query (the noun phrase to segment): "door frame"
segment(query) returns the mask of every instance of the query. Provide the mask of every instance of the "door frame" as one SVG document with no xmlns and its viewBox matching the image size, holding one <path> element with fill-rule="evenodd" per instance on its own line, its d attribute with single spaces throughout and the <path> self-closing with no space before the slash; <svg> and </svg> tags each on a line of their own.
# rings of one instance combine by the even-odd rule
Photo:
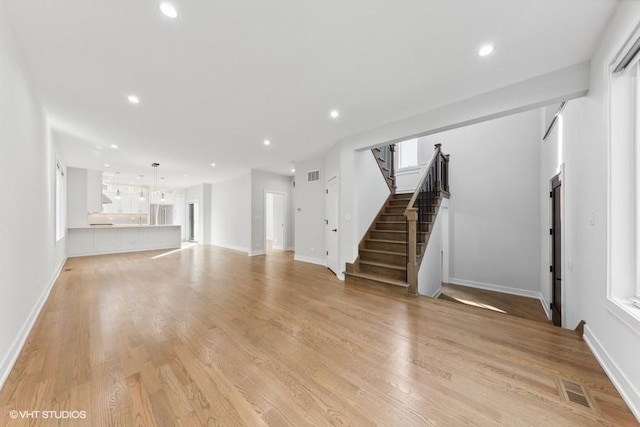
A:
<svg viewBox="0 0 640 427">
<path fill-rule="evenodd" d="M 263 196 L 263 243 L 264 253 L 267 254 L 267 235 L 266 231 L 267 225 L 267 217 L 266 213 L 267 201 L 267 193 L 283 195 L 283 234 L 282 251 L 287 251 L 289 247 L 287 243 L 288 234 L 287 231 L 289 223 L 288 200 L 287 193 L 283 191 L 277 190 L 264 189 Z"/>
<path fill-rule="evenodd" d="M 185 237 L 188 242 L 193 242 L 202 243 L 198 241 L 198 233 L 199 211 L 199 207 L 200 199 L 194 199 L 186 201 L 187 205 L 186 214 L 187 232 Z M 194 231 L 193 234 L 194 239 L 192 240 L 189 239 L 189 227 L 191 220 L 189 214 L 189 205 L 194 205 L 194 217 L 192 226 Z"/>
<path fill-rule="evenodd" d="M 560 186 L 559 194 L 560 210 L 559 222 L 560 220 L 560 264 L 561 278 L 560 301 L 560 323 L 559 327 L 565 327 L 565 323 L 567 307 L 566 303 L 567 299 L 567 273 L 565 257 L 565 227 L 564 214 L 565 208 L 564 204 L 565 196 L 564 192 L 565 188 L 564 169 L 564 164 L 559 168 L 559 172 L 549 180 L 549 189 L 550 193 L 549 202 L 549 228 L 553 229 L 554 224 L 553 201 L 553 191 L 555 187 Z M 549 233 L 549 265 L 554 267 L 554 234 Z M 554 272 L 549 270 L 549 293 L 552 304 L 555 303 L 554 298 Z M 553 309 L 550 304 L 550 316 L 552 321 L 553 315 Z"/>
<path fill-rule="evenodd" d="M 337 209 L 336 220 L 337 224 L 336 228 L 338 229 L 337 234 L 337 249 L 336 247 L 337 270 L 340 270 L 340 217 L 340 182 L 339 173 L 337 173 L 325 180 L 325 248 L 326 256 L 325 254 L 326 267 L 336 275 L 340 280 L 344 280 L 342 273 L 339 271 L 335 271 L 330 267 L 328 254 L 329 244 L 329 235 L 330 231 L 328 225 L 329 209 L 329 205 L 327 201 L 328 189 L 329 183 L 335 179 L 337 196 L 336 195 Z"/>
</svg>

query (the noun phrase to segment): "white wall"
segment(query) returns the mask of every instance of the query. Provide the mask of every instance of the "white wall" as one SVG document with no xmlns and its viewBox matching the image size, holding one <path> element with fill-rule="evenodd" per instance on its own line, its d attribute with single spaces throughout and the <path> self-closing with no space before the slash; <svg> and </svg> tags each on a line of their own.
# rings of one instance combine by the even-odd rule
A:
<svg viewBox="0 0 640 427">
<path fill-rule="evenodd" d="M 67 192 L 67 227 L 79 227 L 88 225 L 87 194 L 87 170 L 79 168 L 69 167 L 66 174 Z"/>
<path fill-rule="evenodd" d="M 585 339 L 603 365 L 608 374 L 636 415 L 640 420 L 640 364 L 637 359 L 640 352 L 640 320 L 631 321 L 620 314 L 607 299 L 607 211 L 608 175 L 607 166 L 608 150 L 607 107 L 609 96 L 606 84 L 608 64 L 640 21 L 640 2 L 620 2 L 618 10 L 601 42 L 591 63 L 591 78 L 589 95 L 582 100 L 569 102 L 563 116 L 563 160 L 565 165 L 564 198 L 564 240 L 565 276 L 569 282 L 565 284 L 564 321 L 566 326 L 572 328 L 581 320 L 586 320 Z M 547 172 L 552 169 L 556 160 L 550 156 L 543 166 Z"/>
<path fill-rule="evenodd" d="M 355 174 L 358 178 L 355 184 L 355 193 L 353 210 L 356 222 L 355 231 L 355 236 L 358 242 L 363 238 L 366 232 L 384 204 L 390 195 L 390 191 L 387 183 L 380 169 L 373 153 L 369 150 L 354 152 L 354 170 Z"/>
<path fill-rule="evenodd" d="M 418 272 L 418 293 L 422 295 L 437 297 L 440 293 L 442 284 L 446 275 L 444 271 L 448 264 L 448 234 L 446 229 L 449 225 L 449 204 L 447 199 L 443 199 L 441 206 L 430 234 L 429 241 Z"/>
<path fill-rule="evenodd" d="M 212 244 L 219 246 L 242 251 L 249 252 L 250 248 L 251 200 L 251 176 L 247 174 L 229 180 L 212 184 L 211 189 L 211 222 L 212 226 L 211 237 Z"/>
<path fill-rule="evenodd" d="M 288 176 L 257 170 L 251 170 L 251 244 L 250 255 L 258 255 L 266 253 L 265 242 L 265 197 L 266 191 L 283 192 L 286 196 L 286 205 L 285 212 L 290 213 L 291 193 L 291 180 Z M 291 247 L 293 244 L 293 237 L 294 219 L 287 216 L 286 220 L 285 241 L 285 247 Z"/>
<path fill-rule="evenodd" d="M 540 289 L 540 233 L 539 183 L 540 115 L 538 109 L 421 138 L 420 143 L 432 148 L 435 143 L 441 143 L 443 152 L 450 155 L 450 235 L 451 239 L 450 260 L 450 282 L 489 288 L 537 297 Z"/>
<path fill-rule="evenodd" d="M 29 79 L 2 5 L 0 4 L 0 170 L 3 184 L 3 200 L 9 201 L 0 212 L 0 387 L 3 385 L 52 286 L 65 260 L 65 239 L 55 242 L 55 167 L 56 149 L 39 100 Z"/>
<path fill-rule="evenodd" d="M 294 195 L 295 199 L 294 209 L 295 215 L 295 260 L 309 262 L 326 266 L 325 211 L 325 187 L 328 176 L 325 172 L 324 158 L 317 158 L 296 164 L 295 183 Z M 317 170 L 320 174 L 320 181 L 308 182 L 307 172 Z"/>
</svg>

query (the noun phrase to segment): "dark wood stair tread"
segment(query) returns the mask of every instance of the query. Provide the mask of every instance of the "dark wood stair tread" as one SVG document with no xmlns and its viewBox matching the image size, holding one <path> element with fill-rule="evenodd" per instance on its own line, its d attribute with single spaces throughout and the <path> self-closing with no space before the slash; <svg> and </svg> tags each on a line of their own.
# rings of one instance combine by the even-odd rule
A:
<svg viewBox="0 0 640 427">
<path fill-rule="evenodd" d="M 406 271 L 406 265 L 398 265 L 379 262 L 366 260 L 361 260 L 359 261 L 361 265 L 369 265 L 379 267 L 387 268 L 395 270 L 399 270 Z"/>
<path fill-rule="evenodd" d="M 408 288 L 409 284 L 403 281 L 387 277 L 374 275 L 366 273 L 354 273 L 344 272 L 345 276 L 350 276 L 357 277 L 370 280 L 375 281 L 389 285 L 395 286 L 403 288 Z"/>
<path fill-rule="evenodd" d="M 391 240 L 383 239 L 377 239 L 367 238 L 369 239 L 365 239 L 365 241 L 369 241 L 381 243 L 386 243 L 401 244 L 405 244 L 406 246 L 406 241 Z M 419 242 L 418 244 L 420 245 L 424 244 Z"/>
<path fill-rule="evenodd" d="M 393 255 L 406 256 L 406 252 L 398 252 L 385 250 L 371 249 L 367 248 L 363 248 L 359 250 L 362 252 L 369 252 L 383 254 L 389 255 Z"/>
</svg>

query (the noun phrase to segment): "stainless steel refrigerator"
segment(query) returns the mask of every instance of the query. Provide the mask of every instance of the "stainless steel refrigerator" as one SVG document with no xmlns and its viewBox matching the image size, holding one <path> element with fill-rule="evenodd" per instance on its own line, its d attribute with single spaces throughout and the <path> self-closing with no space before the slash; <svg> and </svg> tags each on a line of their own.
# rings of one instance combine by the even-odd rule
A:
<svg viewBox="0 0 640 427">
<path fill-rule="evenodd" d="M 150 225 L 174 225 L 174 206 L 169 204 L 150 204 Z"/>
</svg>

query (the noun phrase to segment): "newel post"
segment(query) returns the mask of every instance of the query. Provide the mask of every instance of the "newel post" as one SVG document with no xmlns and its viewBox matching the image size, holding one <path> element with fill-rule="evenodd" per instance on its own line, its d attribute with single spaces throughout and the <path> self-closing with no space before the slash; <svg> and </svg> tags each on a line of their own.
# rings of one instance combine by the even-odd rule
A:
<svg viewBox="0 0 640 427">
<path fill-rule="evenodd" d="M 395 161 L 395 149 L 396 145 L 392 143 L 389 147 L 390 151 L 390 175 L 392 182 L 391 190 L 392 194 L 395 194 L 397 186 L 396 185 Z"/>
<path fill-rule="evenodd" d="M 408 224 L 408 238 L 407 281 L 409 285 L 408 291 L 408 295 L 414 296 L 418 295 L 418 276 L 417 253 L 417 230 L 418 208 L 408 208 L 405 213 Z"/>
<path fill-rule="evenodd" d="M 441 152 L 441 144 L 440 143 L 436 144 L 435 143 L 435 148 L 436 154 L 435 158 L 436 174 L 436 190 L 438 194 L 443 191 L 442 184 L 442 178 L 441 180 L 442 175 Z"/>
</svg>

